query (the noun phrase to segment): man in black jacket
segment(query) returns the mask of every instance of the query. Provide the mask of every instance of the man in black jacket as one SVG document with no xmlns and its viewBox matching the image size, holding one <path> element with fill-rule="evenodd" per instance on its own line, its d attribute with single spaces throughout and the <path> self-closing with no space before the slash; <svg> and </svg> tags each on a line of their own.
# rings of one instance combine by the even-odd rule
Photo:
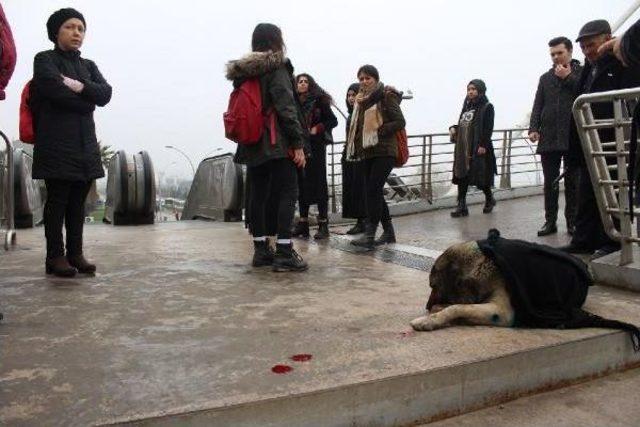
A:
<svg viewBox="0 0 640 427">
<path fill-rule="evenodd" d="M 538 236 L 545 236 L 557 232 L 557 222 L 559 190 L 552 185 L 559 175 L 561 162 L 564 157 L 566 163 L 566 157 L 569 147 L 569 135 L 571 116 L 571 110 L 575 97 L 576 90 L 582 68 L 577 60 L 572 59 L 573 44 L 567 37 L 556 37 L 549 42 L 550 53 L 553 63 L 553 67 L 541 76 L 539 82 L 532 111 L 529 132 L 529 139 L 533 142 L 538 142 L 537 154 L 540 154 L 544 177 L 544 189 L 545 221 L 543 226 L 538 232 Z M 567 225 L 567 233 L 573 234 L 575 227 L 575 219 L 577 204 L 577 184 L 575 171 L 568 169 L 565 174 L 565 217 Z"/>
<path fill-rule="evenodd" d="M 610 24 L 604 20 L 597 20 L 586 23 L 582 28 L 577 39 L 586 58 L 586 63 L 578 87 L 577 95 L 615 90 L 640 86 L 640 70 L 635 67 L 626 67 L 611 53 L 599 54 L 599 48 L 612 39 Z M 578 207 L 575 232 L 570 244 L 559 249 L 572 253 L 592 254 L 595 250 L 595 256 L 602 256 L 619 249 L 619 243 L 612 240 L 605 232 L 599 212 L 590 176 L 586 164 L 575 122 L 572 120 L 568 161 L 569 167 L 578 169 L 580 175 Z M 610 119 L 614 116 L 612 103 L 594 103 L 592 109 L 595 119 Z M 610 142 L 615 140 L 614 129 L 602 129 L 598 131 L 601 142 Z"/>
</svg>

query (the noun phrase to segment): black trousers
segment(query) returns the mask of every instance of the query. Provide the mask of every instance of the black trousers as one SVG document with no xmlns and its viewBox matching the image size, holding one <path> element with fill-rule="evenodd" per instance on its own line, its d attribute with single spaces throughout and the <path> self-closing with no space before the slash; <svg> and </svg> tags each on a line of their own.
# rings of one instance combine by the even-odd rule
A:
<svg viewBox="0 0 640 427">
<path fill-rule="evenodd" d="M 290 239 L 292 226 L 295 210 L 295 203 L 298 197 L 298 188 L 296 166 L 289 158 L 282 158 L 268 161 L 258 166 L 250 168 L 252 184 L 251 189 L 251 200 L 250 217 L 251 229 L 253 237 L 261 237 L 273 234 L 273 226 L 276 225 L 278 239 Z M 277 211 L 277 217 L 273 216 Z"/>
<path fill-rule="evenodd" d="M 381 220 L 386 221 L 390 220 L 391 218 L 386 200 L 385 201 L 383 191 L 384 185 L 392 170 L 395 164 L 395 157 L 376 157 L 364 160 L 364 169 L 366 177 L 366 190 L 368 214 L 368 220 L 373 227 L 377 226 Z"/>
<path fill-rule="evenodd" d="M 592 250 L 596 250 L 604 246 L 614 245 L 618 244 L 607 236 L 599 212 L 595 195 L 593 189 L 589 172 L 586 166 L 582 165 L 576 169 L 579 174 L 577 211 L 575 225 L 575 231 L 571 243 L 574 245 L 586 248 Z"/>
<path fill-rule="evenodd" d="M 47 243 L 47 259 L 66 255 L 63 240 L 62 228 L 64 223 L 66 230 L 66 250 L 68 257 L 82 254 L 83 227 L 85 218 L 84 206 L 86 198 L 91 187 L 92 181 L 71 181 L 51 179 L 46 179 L 45 183 L 47 191 L 47 197 L 44 210 L 44 217 L 45 235 Z"/>
<path fill-rule="evenodd" d="M 458 201 L 462 201 L 466 200 L 466 196 L 468 191 L 469 181 L 467 177 L 458 179 L 458 193 L 457 197 Z M 491 197 L 492 193 L 490 187 L 483 187 L 479 189 L 481 189 L 485 195 L 487 199 Z"/>
<path fill-rule="evenodd" d="M 566 164 L 566 153 L 561 152 L 540 153 L 544 179 L 544 191 L 545 221 L 552 223 L 557 222 L 558 210 L 559 188 L 553 188 L 553 182 L 560 174 L 560 167 L 563 156 Z M 565 208 L 564 213 L 567 226 L 569 227 L 574 225 L 577 211 L 577 197 L 579 172 L 575 168 L 566 170 L 564 178 L 565 198 Z"/>
</svg>

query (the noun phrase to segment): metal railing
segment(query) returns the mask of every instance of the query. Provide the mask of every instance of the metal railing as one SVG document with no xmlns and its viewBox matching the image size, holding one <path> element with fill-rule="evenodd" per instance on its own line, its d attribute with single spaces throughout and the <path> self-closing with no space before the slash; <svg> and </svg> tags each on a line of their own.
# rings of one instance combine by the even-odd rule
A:
<svg viewBox="0 0 640 427">
<path fill-rule="evenodd" d="M 632 123 L 630 111 L 632 111 L 631 104 L 636 104 L 640 98 L 640 88 L 621 90 L 582 95 L 574 102 L 573 111 L 585 158 L 604 228 L 608 236 L 621 244 L 619 265 L 625 265 L 633 262 L 632 242 L 640 242 L 638 232 L 634 237 L 631 224 L 631 208 L 635 215 L 640 215 L 640 210 L 629 205 L 629 179 L 627 172 L 630 142 L 628 138 Z M 599 120 L 594 118 L 592 107 L 593 103 L 613 103 L 614 118 Z M 598 130 L 613 129 L 615 134 L 615 141 L 601 142 Z M 619 230 L 615 225 L 619 220 Z"/>
<path fill-rule="evenodd" d="M 2 189 L 0 193 L 3 197 L 2 206 L 0 210 L 0 223 L 4 222 L 5 226 L 4 235 L 4 246 L 5 250 L 9 250 L 16 242 L 15 222 L 14 176 L 14 162 L 13 147 L 10 141 L 4 133 L 0 131 L 0 137 L 4 140 L 6 147 L 5 155 L 6 160 L 2 165 L 3 169 L 0 175 L 0 186 Z"/>
<path fill-rule="evenodd" d="M 432 203 L 434 199 L 445 196 L 452 189 L 451 176 L 453 163 L 454 145 L 451 141 L 448 133 L 432 133 L 408 136 L 409 160 L 404 166 L 394 169 L 393 173 L 404 182 L 411 195 L 418 193 L 422 199 Z M 533 185 L 540 185 L 542 181 L 542 171 L 539 160 L 535 154 L 535 144 L 530 143 L 526 138 L 527 129 L 519 128 L 495 130 L 492 137 L 497 164 L 499 181 L 495 182 L 498 188 L 507 189 L 518 186 Z M 329 146 L 327 154 L 327 168 L 329 191 L 332 213 L 339 212 L 342 190 L 342 175 L 341 171 L 344 140 Z"/>
</svg>

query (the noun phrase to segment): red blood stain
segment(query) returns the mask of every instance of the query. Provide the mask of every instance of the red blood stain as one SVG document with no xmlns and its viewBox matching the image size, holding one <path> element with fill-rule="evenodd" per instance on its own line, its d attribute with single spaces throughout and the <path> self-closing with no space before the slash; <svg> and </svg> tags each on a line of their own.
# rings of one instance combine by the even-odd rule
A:
<svg viewBox="0 0 640 427">
<path fill-rule="evenodd" d="M 290 359 L 297 362 L 306 362 L 312 359 L 313 356 L 310 354 L 295 354 L 297 355 L 293 355 Z"/>
<path fill-rule="evenodd" d="M 271 368 L 272 372 L 278 374 L 285 374 L 290 372 L 294 369 L 290 366 L 286 365 L 276 365 Z"/>
<path fill-rule="evenodd" d="M 411 330 L 407 331 L 400 332 L 399 337 L 402 338 L 409 338 L 414 336 L 415 335 L 415 331 Z"/>
</svg>

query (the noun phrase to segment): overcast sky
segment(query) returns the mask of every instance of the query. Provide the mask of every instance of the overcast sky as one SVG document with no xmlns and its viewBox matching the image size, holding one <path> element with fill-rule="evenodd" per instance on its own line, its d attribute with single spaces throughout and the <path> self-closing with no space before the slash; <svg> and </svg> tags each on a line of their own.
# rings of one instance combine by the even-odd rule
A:
<svg viewBox="0 0 640 427">
<path fill-rule="evenodd" d="M 6 0 L 1 2 L 11 24 L 18 49 L 18 63 L 4 102 L 0 106 L 0 123 L 9 136 L 17 138 L 19 97 L 23 84 L 31 78 L 34 54 L 52 47 L 46 36 L 45 22 L 50 14 L 62 6 L 80 9 L 87 21 L 87 34 L 81 55 L 95 61 L 114 90 L 111 103 L 95 113 L 99 140 L 130 153 L 149 150 L 157 172 L 188 177 L 191 173 L 187 161 L 163 146 L 172 144 L 184 150 L 196 166 L 205 155 L 221 147 L 222 151 L 235 151 L 235 144 L 225 141 L 222 120 L 231 86 L 224 78 L 224 63 L 249 52 L 251 31 L 258 22 L 273 22 L 281 27 L 296 72 L 309 72 L 343 107 L 346 88 L 355 80 L 357 67 L 368 62 L 378 67 L 383 82 L 414 91 L 414 99 L 402 103 L 409 133 L 443 132 L 456 120 L 468 80 L 482 77 L 488 85 L 488 96 L 496 108 L 496 127 L 510 127 L 521 123 L 531 107 L 539 75 L 550 67 L 547 40 L 563 34 L 574 40 L 582 24 L 589 20 L 603 18 L 614 22 L 634 3 L 630 0 L 496 0 L 350 1 L 325 0 L 321 2 L 275 0 L 218 2 L 212 1 L 139 0 L 79 1 L 37 0 Z M 345 122 L 341 119 L 334 137 L 343 139 Z M 583 60 L 578 46 L 573 56 Z"/>
</svg>

